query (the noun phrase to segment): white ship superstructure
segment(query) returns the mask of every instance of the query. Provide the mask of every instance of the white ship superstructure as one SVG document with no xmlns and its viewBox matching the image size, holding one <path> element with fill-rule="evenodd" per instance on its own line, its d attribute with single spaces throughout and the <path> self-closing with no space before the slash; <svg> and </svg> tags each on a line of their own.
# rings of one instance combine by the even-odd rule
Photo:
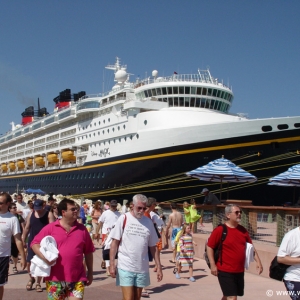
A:
<svg viewBox="0 0 300 300">
<path fill-rule="evenodd" d="M 53 113 L 37 118 L 22 126 L 13 126 L 12 130 L 0 138 L 0 185 L 12 187 L 22 180 L 21 186 L 27 188 L 37 182 L 47 190 L 65 190 L 64 182 L 73 193 L 81 194 L 122 185 L 118 176 L 114 177 L 110 171 L 118 172 L 118 168 L 131 168 L 130 164 L 138 161 L 148 162 L 159 171 L 159 164 L 153 163 L 157 159 L 177 157 L 186 158 L 196 154 L 225 153 L 230 149 L 249 149 L 253 152 L 265 151 L 266 144 L 274 148 L 281 143 L 289 143 L 289 149 L 298 151 L 300 121 L 299 117 L 250 120 L 241 115 L 232 115 L 228 113 L 233 100 L 233 90 L 210 75 L 210 70 L 200 70 L 195 74 L 176 74 L 166 77 L 158 77 L 158 71 L 154 70 L 151 77 L 130 83 L 126 66 L 121 66 L 118 57 L 116 63 L 107 67 L 115 72 L 115 84 L 109 93 L 94 95 L 85 95 L 78 99 L 69 99 L 63 106 L 57 105 Z M 93 180 L 93 184 L 81 184 L 76 180 Z M 186 168 L 170 168 L 174 171 L 188 171 L 189 163 Z M 107 176 L 111 176 L 109 182 L 101 183 Z M 131 180 L 122 180 L 128 184 Z M 146 173 L 141 178 L 147 179 Z M 53 184 L 57 179 L 60 183 Z"/>
</svg>

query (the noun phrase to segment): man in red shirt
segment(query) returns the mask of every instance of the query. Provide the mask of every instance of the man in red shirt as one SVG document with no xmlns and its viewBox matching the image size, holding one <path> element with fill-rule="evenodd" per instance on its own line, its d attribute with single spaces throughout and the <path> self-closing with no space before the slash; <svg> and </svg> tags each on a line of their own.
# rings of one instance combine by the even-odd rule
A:
<svg viewBox="0 0 300 300">
<path fill-rule="evenodd" d="M 223 293 L 223 297 L 222 300 L 236 300 L 238 296 L 243 296 L 244 292 L 244 274 L 246 254 L 246 243 L 252 244 L 252 241 L 246 229 L 240 225 L 242 210 L 235 204 L 228 204 L 225 209 L 227 232 L 225 240 L 222 243 L 221 255 L 216 263 L 214 259 L 214 249 L 217 249 L 220 245 L 223 232 L 223 226 L 219 226 L 215 228 L 208 240 L 207 247 L 207 253 L 211 266 L 211 274 L 218 276 L 219 283 Z M 262 265 L 257 252 L 254 250 L 254 259 L 257 265 L 257 269 L 260 275 L 262 273 L 263 269 Z"/>
</svg>

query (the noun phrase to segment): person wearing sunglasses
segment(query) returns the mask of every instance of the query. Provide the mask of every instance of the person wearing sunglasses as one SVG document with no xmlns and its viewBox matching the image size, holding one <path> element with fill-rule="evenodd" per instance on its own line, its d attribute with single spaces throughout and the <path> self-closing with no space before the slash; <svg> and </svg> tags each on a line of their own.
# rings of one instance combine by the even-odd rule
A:
<svg viewBox="0 0 300 300">
<path fill-rule="evenodd" d="M 57 295 L 61 295 L 59 299 L 82 299 L 84 294 L 84 287 L 92 284 L 93 278 L 93 254 L 95 248 L 88 232 L 84 225 L 77 222 L 78 208 L 73 200 L 65 198 L 58 204 L 58 214 L 62 217 L 46 226 L 36 235 L 31 244 L 32 249 L 38 257 L 42 259 L 47 264 L 52 266 L 50 274 L 46 279 L 47 299 L 57 299 Z M 55 239 L 59 253 L 58 258 L 53 261 L 48 261 L 40 251 L 40 245 L 43 238 L 50 235 Z M 86 271 L 83 262 L 83 256 L 85 259 Z"/>
<path fill-rule="evenodd" d="M 211 274 L 218 277 L 219 282 L 223 295 L 222 300 L 231 299 L 235 300 L 239 296 L 244 296 L 244 272 L 245 268 L 247 243 L 252 244 L 252 241 L 247 230 L 239 224 L 241 221 L 242 211 L 240 207 L 234 204 L 230 204 L 225 207 L 225 215 L 226 219 L 225 224 L 225 230 L 222 225 L 215 228 L 209 238 L 207 244 L 207 253 L 211 267 Z M 256 262 L 256 267 L 259 274 L 262 274 L 263 268 L 257 252 L 253 246 L 254 258 Z M 215 262 L 214 255 L 214 249 L 219 249 L 219 259 Z M 225 233 L 225 239 L 224 236 L 224 231 Z"/>
<path fill-rule="evenodd" d="M 163 277 L 161 264 L 156 245 L 158 239 L 152 220 L 145 216 L 144 214 L 147 208 L 147 197 L 140 194 L 138 194 L 133 197 L 133 210 L 119 217 L 114 228 L 111 233 L 112 242 L 110 246 L 110 273 L 113 278 L 116 278 L 116 285 L 121 287 L 124 300 L 128 300 L 132 299 L 139 300 L 141 297 L 142 289 L 150 284 L 148 248 L 149 249 L 154 259 L 157 266 L 157 277 L 158 281 L 161 281 Z M 116 273 L 115 256 L 118 250 L 118 258 L 117 267 L 118 271 Z"/>
</svg>

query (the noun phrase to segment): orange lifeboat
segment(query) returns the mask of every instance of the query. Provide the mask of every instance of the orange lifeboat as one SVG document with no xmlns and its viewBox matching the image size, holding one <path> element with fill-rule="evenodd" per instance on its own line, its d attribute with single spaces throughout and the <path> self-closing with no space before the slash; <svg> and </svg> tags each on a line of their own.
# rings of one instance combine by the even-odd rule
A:
<svg viewBox="0 0 300 300">
<path fill-rule="evenodd" d="M 6 172 L 7 170 L 7 164 L 3 164 L 5 163 L 1 164 L 1 168 L 3 172 Z"/>
<path fill-rule="evenodd" d="M 63 151 L 62 153 L 62 157 L 64 161 L 76 161 L 76 156 L 74 156 L 74 152 L 71 150 L 67 150 L 69 151 Z"/>
<path fill-rule="evenodd" d="M 34 160 L 36 164 L 36 165 L 41 166 L 45 165 L 45 162 L 43 157 L 42 156 L 38 156 L 34 158 Z"/>
<path fill-rule="evenodd" d="M 28 160 L 27 158 L 27 164 L 28 166 L 32 166 L 33 164 L 33 159 L 29 158 Z"/>
<path fill-rule="evenodd" d="M 56 163 L 60 161 L 59 160 L 57 154 L 48 154 L 47 157 L 48 162 L 52 163 Z"/>
<path fill-rule="evenodd" d="M 16 168 L 16 167 L 15 163 L 11 162 L 10 161 L 9 166 L 10 170 L 15 170 Z"/>
<path fill-rule="evenodd" d="M 25 167 L 24 161 L 22 160 L 21 160 L 17 161 L 18 170 L 19 169 L 24 169 Z"/>
</svg>

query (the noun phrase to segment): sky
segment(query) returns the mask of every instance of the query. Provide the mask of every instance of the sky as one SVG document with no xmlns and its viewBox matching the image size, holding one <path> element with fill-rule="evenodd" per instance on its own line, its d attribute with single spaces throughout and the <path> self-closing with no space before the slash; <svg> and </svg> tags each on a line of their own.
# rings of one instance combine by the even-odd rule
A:
<svg viewBox="0 0 300 300">
<path fill-rule="evenodd" d="M 120 57 L 121 63 L 126 64 L 132 80 L 149 76 L 153 70 L 158 70 L 159 76 L 168 76 L 176 72 L 180 74 L 196 74 L 197 70 L 209 68 L 212 76 L 233 87 L 234 97 L 231 113 L 245 113 L 250 118 L 265 118 L 287 116 L 300 116 L 299 101 L 300 63 L 300 1 L 294 0 L 184 0 L 153 0 L 149 1 L 127 0 L 51 0 L 1 0 L 0 5 L 0 102 L 2 106 L 0 122 L 0 133 L 4 133 L 11 129 L 10 122 L 21 124 L 21 113 L 30 105 L 37 107 L 37 100 L 52 113 L 54 106 L 53 98 L 68 87 L 75 93 L 84 90 L 88 94 L 94 94 L 109 90 L 113 85 L 113 71 L 103 69 L 108 64 L 114 64 L 116 56 Z"/>
</svg>

